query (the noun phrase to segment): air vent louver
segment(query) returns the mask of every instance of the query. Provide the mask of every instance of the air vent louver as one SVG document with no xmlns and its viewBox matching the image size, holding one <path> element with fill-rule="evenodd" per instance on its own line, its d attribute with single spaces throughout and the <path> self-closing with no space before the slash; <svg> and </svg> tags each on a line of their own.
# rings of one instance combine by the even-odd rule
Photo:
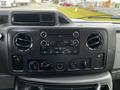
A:
<svg viewBox="0 0 120 90">
<path fill-rule="evenodd" d="M 102 36 L 100 34 L 96 33 L 92 33 L 92 35 L 91 33 L 87 39 L 87 44 L 89 48 L 93 50 L 94 49 L 95 49 L 99 48 L 102 44 L 103 43 Z"/>
<path fill-rule="evenodd" d="M 32 45 L 32 41 L 30 36 L 29 36 L 25 33 L 19 33 L 21 34 L 17 34 L 15 38 L 15 45 L 18 49 L 22 51 L 26 51 L 30 49 Z"/>
</svg>

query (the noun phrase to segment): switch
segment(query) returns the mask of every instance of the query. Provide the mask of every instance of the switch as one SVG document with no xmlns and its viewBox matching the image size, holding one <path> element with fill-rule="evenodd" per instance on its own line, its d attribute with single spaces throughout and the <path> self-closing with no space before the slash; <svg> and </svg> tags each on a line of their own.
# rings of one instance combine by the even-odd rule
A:
<svg viewBox="0 0 120 90">
<path fill-rule="evenodd" d="M 104 59 L 104 53 L 100 53 L 96 55 L 98 56 L 97 57 L 94 63 L 94 69 L 103 69 L 105 64 Z"/>
<path fill-rule="evenodd" d="M 87 62 L 85 61 L 83 61 L 83 64 L 84 68 L 87 68 Z"/>
<path fill-rule="evenodd" d="M 90 69 L 91 67 L 91 63 L 89 59 L 84 59 L 80 61 L 79 64 L 79 68 L 82 69 Z"/>
<path fill-rule="evenodd" d="M 23 70 L 23 60 L 21 55 L 13 55 L 12 58 L 12 66 L 14 70 Z"/>
<path fill-rule="evenodd" d="M 40 70 L 42 70 L 47 71 L 45 70 L 50 71 L 54 68 L 53 67 L 52 63 L 46 62 L 45 61 L 41 63 L 40 66 Z"/>
<path fill-rule="evenodd" d="M 31 61 L 30 63 L 29 61 L 29 70 L 39 70 L 39 62 L 35 61 Z"/>
<path fill-rule="evenodd" d="M 70 63 L 70 69 L 74 70 L 78 70 L 78 62 L 73 62 L 75 61 L 71 62 Z"/>
</svg>

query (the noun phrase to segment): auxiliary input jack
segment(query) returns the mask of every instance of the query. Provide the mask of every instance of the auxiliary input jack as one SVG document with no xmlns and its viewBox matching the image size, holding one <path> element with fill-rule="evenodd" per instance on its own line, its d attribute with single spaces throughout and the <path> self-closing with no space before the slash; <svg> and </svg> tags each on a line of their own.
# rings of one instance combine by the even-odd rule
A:
<svg viewBox="0 0 120 90">
<path fill-rule="evenodd" d="M 64 69 L 64 63 L 57 63 L 56 66 L 56 70 L 59 71 L 63 71 Z"/>
</svg>

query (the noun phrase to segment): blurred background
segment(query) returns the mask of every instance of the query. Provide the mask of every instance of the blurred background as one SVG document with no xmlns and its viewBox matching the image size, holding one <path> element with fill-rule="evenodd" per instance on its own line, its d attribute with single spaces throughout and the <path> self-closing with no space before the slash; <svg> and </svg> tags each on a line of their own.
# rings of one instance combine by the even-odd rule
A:
<svg viewBox="0 0 120 90">
<path fill-rule="evenodd" d="M 15 10 L 17 9 L 22 10 L 26 9 L 31 10 L 56 10 L 63 13 L 69 17 L 69 18 L 74 19 L 91 20 L 108 20 L 117 21 L 113 19 L 111 19 L 111 16 L 115 15 L 120 16 L 120 0 L 0 0 L 0 10 Z M 97 15 L 102 16 L 104 17 L 101 18 L 88 18 L 88 16 L 99 16 Z"/>
</svg>

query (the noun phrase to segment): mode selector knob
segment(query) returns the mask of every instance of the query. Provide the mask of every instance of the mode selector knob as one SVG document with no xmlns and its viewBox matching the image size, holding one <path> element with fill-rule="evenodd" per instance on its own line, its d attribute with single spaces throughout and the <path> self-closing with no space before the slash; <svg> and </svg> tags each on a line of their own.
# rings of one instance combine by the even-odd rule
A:
<svg viewBox="0 0 120 90">
<path fill-rule="evenodd" d="M 77 40 L 73 40 L 72 42 L 73 46 L 78 46 L 79 44 L 79 40 L 75 39 Z"/>
<path fill-rule="evenodd" d="M 44 31 L 40 33 L 40 35 L 42 38 L 46 38 L 47 37 L 47 33 Z"/>
<path fill-rule="evenodd" d="M 40 43 L 41 46 L 47 46 L 47 41 L 46 40 L 42 40 Z"/>
</svg>

